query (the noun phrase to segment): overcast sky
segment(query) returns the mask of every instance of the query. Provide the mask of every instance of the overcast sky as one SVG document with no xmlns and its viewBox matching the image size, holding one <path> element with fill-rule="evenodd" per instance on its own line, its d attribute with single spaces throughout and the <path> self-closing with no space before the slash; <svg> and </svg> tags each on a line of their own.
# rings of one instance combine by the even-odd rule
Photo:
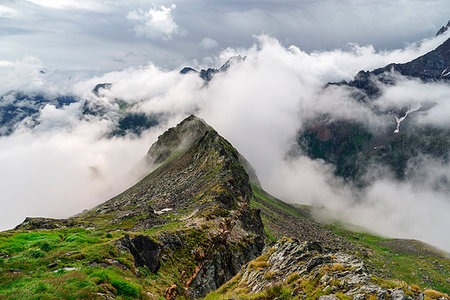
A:
<svg viewBox="0 0 450 300">
<path fill-rule="evenodd" d="M 164 1 L 130 0 L 126 1 L 106 0 L 1 0 L 0 5 L 0 64 L 5 64 L 31 56 L 40 59 L 44 68 L 62 70 L 107 71 L 121 69 L 133 65 L 145 64 L 149 61 L 167 68 L 176 68 L 183 65 L 205 64 L 204 58 L 218 53 L 228 47 L 247 47 L 254 43 L 254 35 L 267 34 L 277 39 L 286 46 L 293 44 L 305 51 L 345 48 L 348 43 L 371 44 L 378 50 L 401 48 L 407 44 L 434 35 L 439 28 L 446 23 L 450 15 L 448 0 L 363 0 L 281 0 L 245 1 L 223 0 L 184 0 Z"/>
</svg>

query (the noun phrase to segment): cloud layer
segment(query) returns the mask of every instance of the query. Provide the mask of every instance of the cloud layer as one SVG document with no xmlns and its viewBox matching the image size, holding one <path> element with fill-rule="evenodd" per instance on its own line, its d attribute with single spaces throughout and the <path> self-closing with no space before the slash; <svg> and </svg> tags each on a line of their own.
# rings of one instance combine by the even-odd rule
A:
<svg viewBox="0 0 450 300">
<path fill-rule="evenodd" d="M 0 68 L 9 80 L 7 86 L 12 89 L 25 89 L 30 93 L 54 94 L 60 91 L 78 97 L 81 101 L 59 108 L 49 104 L 40 110 L 38 126 L 30 130 L 25 126 L 10 136 L 0 138 L 0 171 L 2 200 L 9 209 L 0 219 L 4 228 L 15 225 L 27 215 L 40 215 L 63 217 L 93 206 L 109 198 L 139 179 L 142 171 L 129 175 L 159 134 L 191 113 L 196 113 L 214 127 L 236 147 L 254 166 L 264 187 L 273 194 L 291 202 L 323 205 L 337 211 L 347 221 L 366 226 L 383 234 L 399 237 L 417 238 L 449 250 L 450 241 L 446 238 L 450 222 L 444 214 L 450 210 L 447 186 L 437 186 L 441 181 L 450 180 L 448 162 L 437 161 L 427 157 L 420 157 L 410 164 L 408 180 L 400 182 L 393 179 L 389 172 L 374 165 L 371 173 L 374 182 L 362 192 L 333 175 L 333 167 L 319 160 L 312 160 L 300 154 L 293 159 L 286 154 L 294 148 L 297 133 L 309 121 L 322 114 L 359 121 L 375 127 L 394 121 L 375 115 L 372 110 L 351 98 L 347 89 L 339 87 L 323 90 L 323 86 L 328 82 L 351 79 L 359 70 L 380 67 L 394 61 L 407 61 L 431 50 L 448 38 L 448 35 L 426 40 L 399 50 L 377 52 L 372 46 L 353 45 L 349 48 L 308 53 L 295 46 L 284 47 L 276 38 L 261 34 L 250 47 L 226 49 L 209 60 L 219 66 L 234 55 L 246 56 L 245 60 L 234 62 L 226 73 L 217 73 L 208 86 L 194 73 L 180 74 L 179 69 L 167 70 L 152 63 L 95 76 L 60 81 L 39 72 L 42 67 L 38 60 L 29 58 Z M 422 101 L 433 102 L 433 108 L 416 120 L 448 129 L 450 88 L 448 84 L 426 84 L 413 80 L 403 79 L 398 86 L 382 87 L 385 94 L 372 105 L 382 107 L 400 107 L 416 105 Z M 118 100 L 124 101 L 136 112 L 164 115 L 161 126 L 148 130 L 142 137 L 128 136 L 110 139 L 106 137 L 119 110 Z M 108 108 L 103 116 L 82 116 L 81 112 L 85 100 Z M 97 98 L 91 91 L 97 83 L 112 82 L 112 87 Z M 13 74 L 32 74 L 17 77 Z"/>
</svg>

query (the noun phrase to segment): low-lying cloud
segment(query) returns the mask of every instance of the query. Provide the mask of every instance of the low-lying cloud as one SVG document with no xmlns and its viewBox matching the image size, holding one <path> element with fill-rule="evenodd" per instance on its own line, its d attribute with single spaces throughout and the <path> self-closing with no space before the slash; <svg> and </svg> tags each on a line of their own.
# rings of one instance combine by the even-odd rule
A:
<svg viewBox="0 0 450 300">
<path fill-rule="evenodd" d="M 142 173 L 130 177 L 128 171 L 135 167 L 159 134 L 191 113 L 196 113 L 228 139 L 254 166 L 263 186 L 274 195 L 291 202 L 322 205 L 334 210 L 347 221 L 359 224 L 386 235 L 421 239 L 448 250 L 450 242 L 446 237 L 450 222 L 444 214 L 449 211 L 448 184 L 450 178 L 448 162 L 422 157 L 410 162 L 406 180 L 398 181 L 386 170 L 374 166 L 370 171 L 373 181 L 365 190 L 359 190 L 334 175 L 334 167 L 320 160 L 312 160 L 299 152 L 295 158 L 287 154 L 295 148 L 297 134 L 308 122 L 324 114 L 330 118 L 356 120 L 373 128 L 393 124 L 394 116 L 377 116 L 372 108 L 403 108 L 427 102 L 433 104 L 427 112 L 415 112 L 417 122 L 448 128 L 450 87 L 447 83 L 427 83 L 401 78 L 397 86 L 381 86 L 384 95 L 369 106 L 353 100 L 347 88 L 335 86 L 324 90 L 326 83 L 352 79 L 358 71 L 381 67 L 391 62 L 406 62 L 435 48 L 447 38 L 448 34 L 398 50 L 377 53 L 373 47 L 353 45 L 347 49 L 308 53 L 295 46 L 285 46 L 275 39 L 265 35 L 257 37 L 254 45 L 249 48 L 228 48 L 209 60 L 219 66 L 232 56 L 238 55 L 245 56 L 244 60 L 233 63 L 226 73 L 217 73 L 209 83 L 205 84 L 196 73 L 179 74 L 179 70 L 165 70 L 153 64 L 123 70 L 64 84 L 61 89 L 83 100 L 63 107 L 45 106 L 40 113 L 39 126 L 30 129 L 25 126 L 10 136 L 0 138 L 0 171 L 2 198 L 9 208 L 1 217 L 3 228 L 13 226 L 27 215 L 39 215 L 63 217 L 98 204 L 121 191 L 137 180 Z M 165 116 L 160 126 L 149 129 L 140 137 L 107 138 L 106 134 L 115 121 L 107 115 L 86 117 L 81 114 L 84 101 L 97 102 L 112 110 L 118 110 L 117 100 L 129 103 L 134 111 Z M 55 85 L 48 80 L 42 82 L 31 76 L 34 83 L 27 91 L 53 93 Z M 97 83 L 112 83 L 111 88 L 103 91 L 100 97 L 95 96 L 91 91 Z M 28 85 L 11 76 L 9 87 L 19 89 Z M 36 71 L 42 66 L 35 64 Z"/>
</svg>

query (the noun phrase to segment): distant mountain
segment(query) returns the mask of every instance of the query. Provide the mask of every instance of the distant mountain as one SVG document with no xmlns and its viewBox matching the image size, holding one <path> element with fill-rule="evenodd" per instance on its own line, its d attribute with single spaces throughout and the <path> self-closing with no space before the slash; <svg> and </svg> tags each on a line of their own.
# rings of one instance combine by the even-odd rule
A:
<svg viewBox="0 0 450 300">
<path fill-rule="evenodd" d="M 68 219 L 28 218 L 13 230 L 0 233 L 0 297 L 5 299 L 26 298 L 73 299 L 197 299 L 205 297 L 210 299 L 369 299 L 374 297 L 396 299 L 448 299 L 449 284 L 446 280 L 450 264 L 447 254 L 417 241 L 381 238 L 369 234 L 348 231 L 338 224 L 324 225 L 314 220 L 308 207 L 294 207 L 270 196 L 254 181 L 256 174 L 249 176 L 246 171 L 253 172 L 249 165 L 233 146 L 202 120 L 192 115 L 168 130 L 149 148 L 145 161 L 154 168 L 145 178 L 122 193 L 90 210 Z"/>
<path fill-rule="evenodd" d="M 113 83 L 102 83 L 96 85 L 92 91 L 94 98 L 84 99 L 71 95 L 61 95 L 55 96 L 43 94 L 26 93 L 19 91 L 12 91 L 0 96 L 0 136 L 6 136 L 12 134 L 17 128 L 22 127 L 31 129 L 40 124 L 40 114 L 42 109 L 47 105 L 51 105 L 59 109 L 74 103 L 80 103 L 81 109 L 77 117 L 82 118 L 96 117 L 102 119 L 109 119 L 114 125 L 106 135 L 107 137 L 131 135 L 139 136 L 146 130 L 159 124 L 162 117 L 162 114 L 148 114 L 141 112 L 135 112 L 132 105 L 120 99 L 115 99 L 111 102 L 102 100 L 105 92 L 111 89 Z"/>
<path fill-rule="evenodd" d="M 415 78 L 418 78 L 425 82 L 434 81 L 446 81 L 450 80 L 450 39 L 447 39 L 446 41 L 435 49 L 418 58 L 406 63 L 400 64 L 393 63 L 381 68 L 376 69 L 372 71 L 360 71 L 352 81 L 348 82 L 348 86 L 354 87 L 364 91 L 368 96 L 379 96 L 380 91 L 376 84 L 376 80 L 386 84 L 394 84 L 395 80 L 392 75 L 392 72 L 396 72 L 404 76 Z"/>
<path fill-rule="evenodd" d="M 443 34 L 447 32 L 447 31 L 450 27 L 450 19 L 446 25 L 441 27 L 436 34 L 436 36 L 442 35 Z"/>
<path fill-rule="evenodd" d="M 26 121 L 26 126 L 33 127 L 39 124 L 39 111 L 47 105 L 54 105 L 57 109 L 79 101 L 79 99 L 73 96 L 49 96 L 41 94 L 35 94 L 31 95 L 18 91 L 12 91 L 0 96 L 0 136 L 8 135 L 15 131 L 15 130 L 20 123 Z"/>
<path fill-rule="evenodd" d="M 450 38 L 441 45 L 420 57 L 403 64 L 390 64 L 384 67 L 371 71 L 360 71 L 352 81 L 329 84 L 324 88 L 330 88 L 335 85 L 348 88 L 351 92 L 355 100 L 366 106 L 376 114 L 386 120 L 386 127 L 381 130 L 374 131 L 363 123 L 344 119 L 328 121 L 328 117 L 324 116 L 310 123 L 305 129 L 298 133 L 298 145 L 308 156 L 314 159 L 322 159 L 336 167 L 335 174 L 361 185 L 368 184 L 364 176 L 371 165 L 386 166 L 391 170 L 397 179 L 404 179 L 408 162 L 422 154 L 445 162 L 449 160 L 450 138 L 450 129 L 429 125 L 420 125 L 415 122 L 416 117 L 424 113 L 434 105 L 425 99 L 420 107 L 393 107 L 385 111 L 381 111 L 371 106 L 372 101 L 381 96 L 380 84 L 391 85 L 396 85 L 396 74 L 419 79 L 425 82 L 438 82 L 449 83 L 450 75 Z M 443 188 L 450 190 L 450 185 Z"/>
<path fill-rule="evenodd" d="M 190 67 L 184 67 L 180 72 L 180 74 L 197 73 L 198 73 L 200 78 L 207 82 L 211 81 L 215 74 L 220 73 L 226 72 L 230 67 L 232 64 L 245 60 L 246 58 L 239 55 L 237 56 L 233 56 L 218 69 L 215 68 L 201 69 L 200 72 Z"/>
</svg>

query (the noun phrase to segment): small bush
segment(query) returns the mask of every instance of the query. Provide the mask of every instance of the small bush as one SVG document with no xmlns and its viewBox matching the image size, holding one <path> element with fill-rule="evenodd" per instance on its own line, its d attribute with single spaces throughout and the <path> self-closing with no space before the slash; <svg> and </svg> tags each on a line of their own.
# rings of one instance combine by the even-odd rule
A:
<svg viewBox="0 0 450 300">
<path fill-rule="evenodd" d="M 48 290 L 48 286 L 44 283 L 40 282 L 42 283 L 38 283 L 34 290 L 36 294 L 37 293 L 42 293 Z"/>
<path fill-rule="evenodd" d="M 47 241 L 41 241 L 37 243 L 38 247 L 43 251 L 48 252 L 55 248 L 56 246 L 53 244 Z"/>
<path fill-rule="evenodd" d="M 423 293 L 427 296 L 434 299 L 435 298 L 447 298 L 447 300 L 449 296 L 447 294 L 431 289 L 426 289 Z"/>
<path fill-rule="evenodd" d="M 281 295 L 282 291 L 282 286 L 281 284 L 278 284 L 271 286 L 267 289 L 266 294 L 268 299 L 273 299 Z"/>
<path fill-rule="evenodd" d="M 65 241 L 71 243 L 84 243 L 88 242 L 87 236 L 85 234 L 81 233 L 70 233 L 65 237 Z"/>
<path fill-rule="evenodd" d="M 134 285 L 122 279 L 121 279 L 116 278 L 111 280 L 111 284 L 117 289 L 117 293 L 121 295 L 125 295 L 129 296 L 136 297 L 139 295 L 139 288 Z"/>
<path fill-rule="evenodd" d="M 344 270 L 345 268 L 342 264 L 338 263 L 336 263 L 332 265 L 331 270 L 331 271 L 335 272 L 339 272 Z"/>
<path fill-rule="evenodd" d="M 93 272 L 90 276 L 91 280 L 97 284 L 106 284 L 110 283 L 116 290 L 117 294 L 129 296 L 136 297 L 140 294 L 140 289 L 133 284 L 123 279 L 113 272 L 108 270 L 98 270 L 100 271 Z"/>
<path fill-rule="evenodd" d="M 46 255 L 45 253 L 40 250 L 32 249 L 28 251 L 28 254 L 32 257 L 37 259 L 38 258 L 45 257 Z"/>
<path fill-rule="evenodd" d="M 267 262 L 263 261 L 253 261 L 249 263 L 249 268 L 252 270 L 261 270 L 270 266 L 271 265 Z"/>
<path fill-rule="evenodd" d="M 270 280 L 274 278 L 276 274 L 273 272 L 268 272 L 264 275 L 264 279 L 266 280 Z"/>
<path fill-rule="evenodd" d="M 419 293 L 421 290 L 419 286 L 412 284 L 411 286 L 410 284 L 411 291 L 414 293 Z"/>
<path fill-rule="evenodd" d="M 287 284 L 291 284 L 292 283 L 298 279 L 299 279 L 300 275 L 298 273 L 295 273 L 291 274 L 289 277 L 288 275 L 287 281 L 286 279 Z"/>
</svg>

